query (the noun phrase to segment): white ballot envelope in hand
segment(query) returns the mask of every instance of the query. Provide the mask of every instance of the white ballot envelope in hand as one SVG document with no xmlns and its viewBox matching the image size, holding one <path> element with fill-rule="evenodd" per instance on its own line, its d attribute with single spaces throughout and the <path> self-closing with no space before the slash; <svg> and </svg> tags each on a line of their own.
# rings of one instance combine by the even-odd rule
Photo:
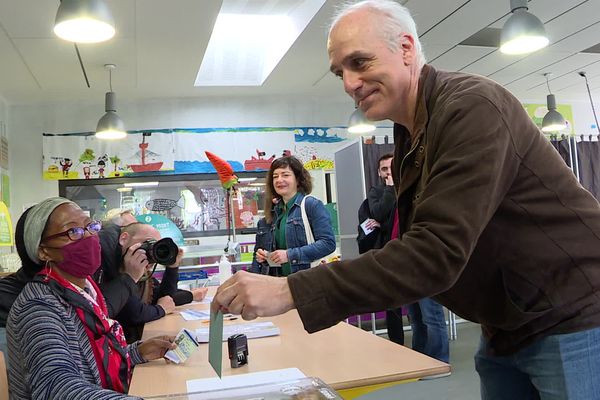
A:
<svg viewBox="0 0 600 400">
<path fill-rule="evenodd" d="M 273 261 L 272 261 L 271 257 L 272 253 L 271 252 L 267 252 L 266 259 L 268 263 L 269 266 L 274 267 L 278 267 L 282 264 L 277 263 Z"/>
<path fill-rule="evenodd" d="M 163 357 L 177 364 L 185 362 L 198 348 L 199 344 L 195 338 L 195 333 L 191 332 L 184 328 L 177 335 L 174 342 L 177 346 L 175 349 L 167 351 Z"/>
<path fill-rule="evenodd" d="M 374 231 L 374 228 L 371 228 L 366 225 L 373 219 L 367 219 L 361 223 L 360 226 L 365 234 L 365 235 L 369 235 L 370 233 Z"/>
</svg>

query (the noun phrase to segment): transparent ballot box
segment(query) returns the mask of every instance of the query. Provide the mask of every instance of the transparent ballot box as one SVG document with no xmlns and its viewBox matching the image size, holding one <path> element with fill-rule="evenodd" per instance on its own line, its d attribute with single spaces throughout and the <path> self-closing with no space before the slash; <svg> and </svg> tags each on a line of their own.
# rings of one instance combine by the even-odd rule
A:
<svg viewBox="0 0 600 400">
<path fill-rule="evenodd" d="M 249 386 L 211 391 L 182 394 L 177 394 L 162 396 L 146 397 L 146 399 L 192 400 L 206 400 L 211 399 L 234 400 L 337 400 L 343 400 L 333 389 L 317 378 L 308 377 L 300 379 L 276 383 Z"/>
</svg>

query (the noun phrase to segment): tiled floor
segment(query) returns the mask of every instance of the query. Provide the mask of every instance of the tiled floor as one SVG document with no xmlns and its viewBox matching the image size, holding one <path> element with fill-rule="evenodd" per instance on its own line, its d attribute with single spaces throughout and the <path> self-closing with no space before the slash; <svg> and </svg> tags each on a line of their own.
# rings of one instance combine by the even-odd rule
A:
<svg viewBox="0 0 600 400">
<path fill-rule="evenodd" d="M 427 400 L 431 399 L 440 400 L 471 400 L 480 399 L 479 390 L 479 380 L 474 368 L 473 356 L 479 342 L 480 330 L 479 325 L 471 323 L 463 323 L 458 325 L 458 339 L 450 342 L 450 362 L 452 366 L 452 374 L 447 377 L 421 381 L 399 385 L 361 396 L 359 400 Z M 410 347 L 411 339 L 411 333 L 406 331 L 405 343 Z"/>
</svg>

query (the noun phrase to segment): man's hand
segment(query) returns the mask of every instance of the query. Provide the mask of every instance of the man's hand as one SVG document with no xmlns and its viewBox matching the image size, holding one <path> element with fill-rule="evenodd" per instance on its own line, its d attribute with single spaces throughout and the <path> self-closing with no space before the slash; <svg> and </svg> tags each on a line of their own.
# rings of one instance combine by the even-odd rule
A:
<svg viewBox="0 0 600 400">
<path fill-rule="evenodd" d="M 275 250 L 269 254 L 270 259 L 273 263 L 278 264 L 283 264 L 289 261 L 288 260 L 287 250 Z"/>
<path fill-rule="evenodd" d="M 181 248 L 178 249 L 178 254 L 175 261 L 172 265 L 166 266 L 166 268 L 178 268 L 183 260 L 184 250 Z"/>
<path fill-rule="evenodd" d="M 258 249 L 256 252 L 256 260 L 260 263 L 261 263 L 265 262 L 267 257 L 268 253 L 266 250 L 262 249 Z"/>
<path fill-rule="evenodd" d="M 200 288 L 190 289 L 193 296 L 193 301 L 198 301 L 196 302 L 202 301 L 205 297 L 208 291 L 208 289 L 207 287 L 204 287 Z"/>
<path fill-rule="evenodd" d="M 388 186 L 394 186 L 393 178 L 391 174 L 389 175 L 385 178 L 385 184 Z"/>
<path fill-rule="evenodd" d="M 128 248 L 125 254 L 123 263 L 124 271 L 127 274 L 137 283 L 143 275 L 148 265 L 147 256 L 145 250 L 138 250 L 143 243 L 136 243 Z"/>
<path fill-rule="evenodd" d="M 287 278 L 279 278 L 266 275 L 254 274 L 243 271 L 239 271 L 219 287 L 211 305 L 213 311 L 220 309 L 225 312 L 229 312 L 235 314 L 240 314 L 244 320 L 250 320 L 260 317 L 266 317 L 282 314 L 294 308 L 294 302 L 288 285 Z"/>
<path fill-rule="evenodd" d="M 162 358 L 167 351 L 175 348 L 176 346 L 173 342 L 176 337 L 170 336 L 165 335 L 151 338 L 143 341 L 137 347 L 140 354 L 146 361 L 156 360 Z"/>
<path fill-rule="evenodd" d="M 159 298 L 157 302 L 157 305 L 161 306 L 165 312 L 165 314 L 169 314 L 173 312 L 176 306 L 175 305 L 173 298 L 170 296 L 164 296 L 160 298 Z"/>
<path fill-rule="evenodd" d="M 373 229 L 378 228 L 380 227 L 380 223 L 377 221 L 371 218 L 370 218 L 368 219 L 367 219 L 365 224 L 365 228 L 373 230 Z"/>
</svg>

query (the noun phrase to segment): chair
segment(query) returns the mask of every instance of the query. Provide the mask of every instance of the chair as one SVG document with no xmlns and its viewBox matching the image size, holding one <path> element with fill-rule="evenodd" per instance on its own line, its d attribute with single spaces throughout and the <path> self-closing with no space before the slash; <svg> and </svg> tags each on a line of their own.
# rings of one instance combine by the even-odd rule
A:
<svg viewBox="0 0 600 400">
<path fill-rule="evenodd" d="M 7 400 L 9 399 L 8 390 L 8 385 L 7 372 L 6 365 L 4 357 L 4 353 L 0 351 L 0 400 Z"/>
</svg>

